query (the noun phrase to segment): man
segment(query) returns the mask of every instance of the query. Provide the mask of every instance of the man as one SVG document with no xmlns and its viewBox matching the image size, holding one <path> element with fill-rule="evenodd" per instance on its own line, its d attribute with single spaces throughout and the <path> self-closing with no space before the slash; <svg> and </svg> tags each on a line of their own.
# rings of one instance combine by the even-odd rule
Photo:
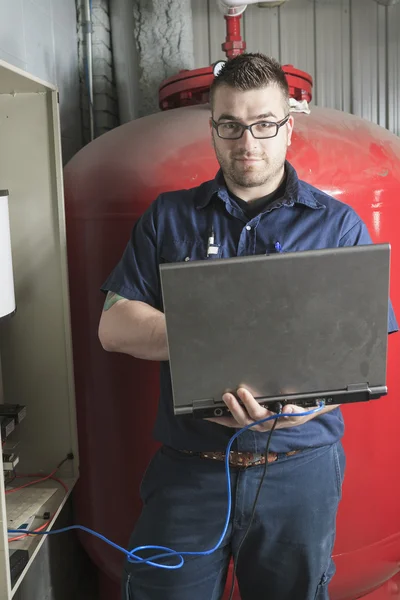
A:
<svg viewBox="0 0 400 600">
<path fill-rule="evenodd" d="M 154 436 L 163 444 L 152 460 L 141 484 L 143 511 L 130 540 L 130 548 L 152 544 L 183 551 L 211 550 L 221 534 L 227 508 L 226 483 L 223 460 L 225 447 L 235 430 L 270 415 L 245 389 L 237 390 L 243 406 L 229 393 L 223 397 L 233 416 L 206 421 L 173 415 L 165 321 L 160 294 L 159 263 L 206 258 L 210 229 L 221 251 L 215 256 L 224 258 L 282 250 L 291 251 L 372 243 L 365 226 L 352 209 L 301 181 L 285 158 L 293 130 L 293 118 L 289 113 L 289 96 L 286 78 L 278 63 L 260 54 L 239 55 L 224 66 L 211 87 L 211 138 L 221 169 L 214 180 L 193 189 L 161 194 L 135 226 L 123 257 L 102 288 L 108 292 L 98 332 L 104 348 L 144 359 L 161 361 L 161 394 Z M 334 568 L 331 558 L 345 462 L 342 446 L 343 422 L 339 407 L 330 407 L 308 417 L 289 416 L 305 410 L 295 406 L 286 406 L 287 417 L 279 419 L 271 439 L 267 474 L 261 489 L 250 530 L 242 546 L 236 569 L 242 600 L 326 600 Z M 250 518 L 256 493 L 264 467 L 267 437 L 272 421 L 251 428 L 239 437 L 230 456 L 233 512 L 227 533 L 220 547 L 211 554 L 187 558 L 182 569 L 166 570 L 127 562 L 124 569 L 123 594 L 124 600 L 216 600 L 222 597 L 230 556 L 236 557 Z M 389 330 L 397 330 L 394 314 L 389 315 Z"/>
</svg>

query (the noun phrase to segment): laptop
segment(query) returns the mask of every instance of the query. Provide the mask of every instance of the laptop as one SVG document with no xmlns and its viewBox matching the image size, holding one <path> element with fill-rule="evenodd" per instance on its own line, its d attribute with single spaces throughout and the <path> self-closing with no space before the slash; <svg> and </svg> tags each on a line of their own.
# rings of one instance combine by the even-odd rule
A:
<svg viewBox="0 0 400 600">
<path fill-rule="evenodd" d="M 160 265 L 160 272 L 170 360 L 174 411 L 176 415 L 190 414 L 200 418 L 222 416 L 228 413 L 221 396 L 228 391 L 234 393 L 240 387 L 246 387 L 261 404 L 271 409 L 278 402 L 310 407 L 322 401 L 327 405 L 365 401 L 387 395 L 386 375 L 388 328 L 390 252 L 389 243 L 360 246 L 165 264 Z"/>
</svg>

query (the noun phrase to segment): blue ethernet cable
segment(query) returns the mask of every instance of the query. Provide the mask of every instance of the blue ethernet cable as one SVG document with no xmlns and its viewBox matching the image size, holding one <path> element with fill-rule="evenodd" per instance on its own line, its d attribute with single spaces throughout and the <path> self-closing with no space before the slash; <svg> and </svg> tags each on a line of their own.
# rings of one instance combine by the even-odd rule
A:
<svg viewBox="0 0 400 600">
<path fill-rule="evenodd" d="M 8 529 L 8 534 L 50 535 L 54 535 L 73 530 L 80 530 L 88 533 L 107 543 L 107 544 L 125 554 L 129 562 L 136 563 L 144 563 L 157 568 L 161 568 L 169 570 L 175 570 L 181 568 L 184 563 L 184 556 L 206 556 L 215 552 L 221 545 L 228 529 L 232 509 L 231 490 L 231 484 L 229 468 L 229 455 L 233 442 L 243 433 L 250 428 L 268 421 L 289 416 L 283 412 L 260 420 L 252 423 L 241 429 L 232 436 L 226 448 L 225 465 L 225 469 L 227 477 L 227 491 L 228 497 L 226 518 L 223 530 L 216 544 L 208 550 L 194 552 L 176 551 L 167 547 L 154 545 L 139 546 L 129 551 L 113 542 L 101 534 L 82 525 L 73 525 L 55 530 L 38 532 L 29 530 L 13 529 Z M 324 407 L 324 403 L 320 402 L 318 408 L 307 411 L 302 413 L 290 414 L 290 417 L 302 417 L 320 412 Z M 147 550 L 162 551 L 157 554 L 146 559 L 137 555 L 138 552 Z M 154 562 L 167 557 L 175 557 L 179 560 L 173 565 Z"/>
</svg>

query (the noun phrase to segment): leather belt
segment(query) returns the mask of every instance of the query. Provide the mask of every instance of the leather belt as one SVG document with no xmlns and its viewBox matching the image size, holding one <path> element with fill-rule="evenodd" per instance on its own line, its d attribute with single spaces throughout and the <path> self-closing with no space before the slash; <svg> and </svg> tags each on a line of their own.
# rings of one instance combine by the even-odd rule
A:
<svg viewBox="0 0 400 600">
<path fill-rule="evenodd" d="M 285 453 L 269 452 L 267 456 L 265 454 L 236 451 L 231 451 L 229 454 L 229 462 L 230 466 L 244 468 L 266 464 L 266 462 L 271 463 L 276 462 L 281 457 L 287 457 L 295 455 L 301 452 L 301 450 L 295 450 Z M 206 459 L 221 461 L 225 461 L 226 452 L 198 452 L 186 450 L 181 450 L 181 452 Z"/>
</svg>

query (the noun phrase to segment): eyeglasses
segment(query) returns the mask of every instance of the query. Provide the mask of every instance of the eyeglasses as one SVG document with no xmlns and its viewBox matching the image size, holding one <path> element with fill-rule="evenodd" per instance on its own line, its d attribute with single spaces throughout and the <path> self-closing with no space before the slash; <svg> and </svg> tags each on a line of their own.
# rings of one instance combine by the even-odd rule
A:
<svg viewBox="0 0 400 600">
<path fill-rule="evenodd" d="M 216 131 L 219 138 L 234 140 L 240 139 L 243 135 L 245 130 L 249 130 L 255 139 L 264 139 L 276 137 L 281 127 L 286 124 L 289 119 L 290 115 L 287 115 L 285 118 L 278 122 L 262 121 L 247 125 L 234 121 L 230 121 L 221 123 L 218 123 L 212 119 L 212 126 Z"/>
</svg>

